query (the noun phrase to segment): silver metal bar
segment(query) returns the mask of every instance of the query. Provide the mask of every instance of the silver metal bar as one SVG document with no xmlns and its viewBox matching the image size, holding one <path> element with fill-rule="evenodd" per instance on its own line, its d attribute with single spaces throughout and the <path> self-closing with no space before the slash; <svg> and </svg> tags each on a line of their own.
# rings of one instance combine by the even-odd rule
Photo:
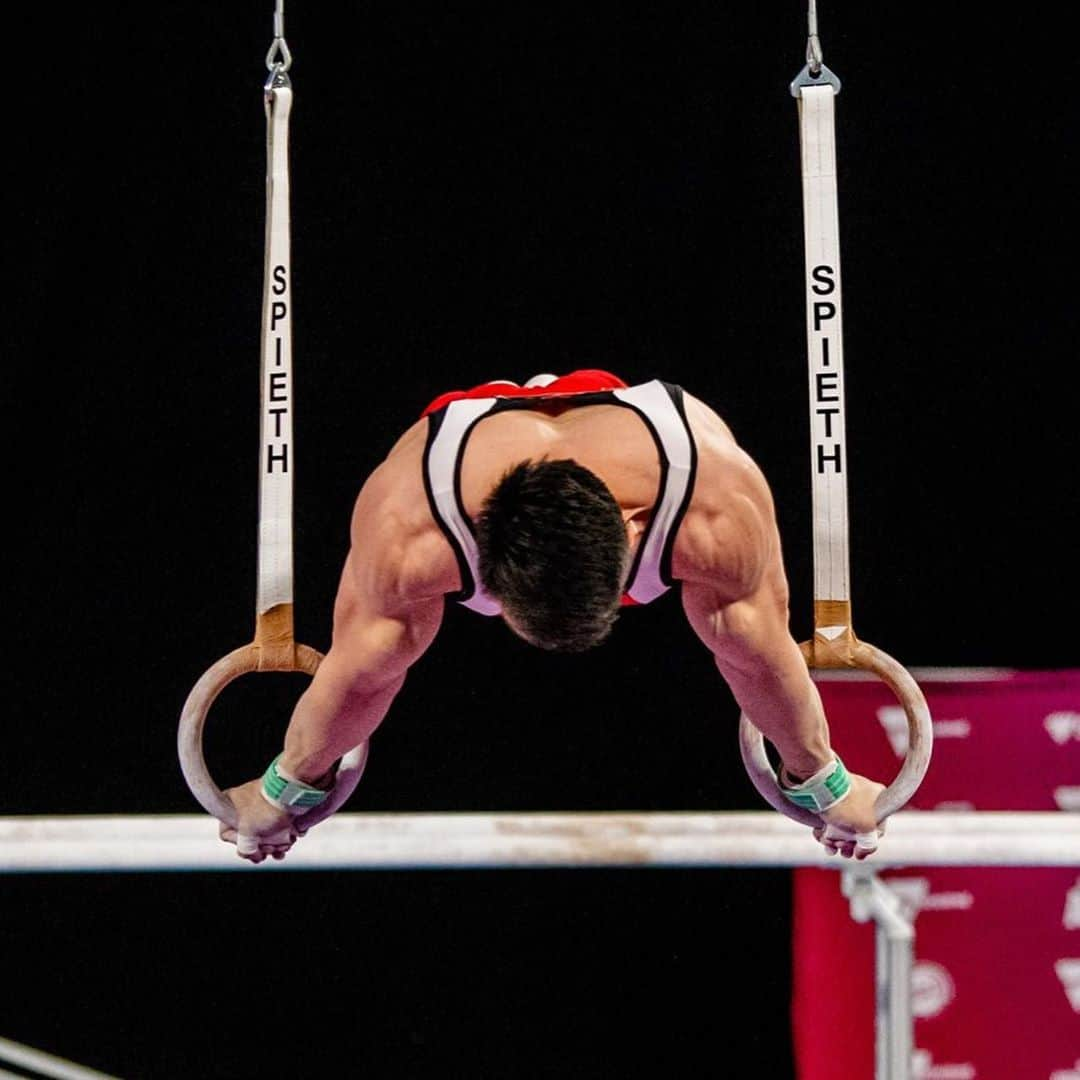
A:
<svg viewBox="0 0 1080 1080">
<path fill-rule="evenodd" d="M 110 1075 L 78 1065 L 68 1060 L 5 1038 L 0 1038 L 0 1060 L 25 1070 L 31 1070 L 43 1076 L 63 1080 L 118 1080 Z M 0 1071 L 0 1077 L 14 1076 L 15 1074 Z"/>
<path fill-rule="evenodd" d="M 852 864 L 826 853 L 807 828 L 771 810 L 766 812 L 365 814 L 339 812 L 312 830 L 282 861 L 253 866 L 217 838 L 217 823 L 210 815 L 0 817 L 0 872 L 241 870 L 259 873 L 294 870 L 555 867 L 823 867 L 842 869 Z M 1080 815 L 1060 812 L 949 813 L 901 811 L 891 817 L 878 852 L 862 865 L 875 869 L 903 866 L 1080 866 Z"/>
<path fill-rule="evenodd" d="M 857 922 L 875 921 L 875 1080 L 910 1080 L 914 1038 L 911 1005 L 911 978 L 914 950 L 914 925 L 903 914 L 898 896 L 877 876 L 877 872 L 864 864 L 846 871 L 842 878 L 842 890 L 850 902 L 852 918 Z"/>
</svg>

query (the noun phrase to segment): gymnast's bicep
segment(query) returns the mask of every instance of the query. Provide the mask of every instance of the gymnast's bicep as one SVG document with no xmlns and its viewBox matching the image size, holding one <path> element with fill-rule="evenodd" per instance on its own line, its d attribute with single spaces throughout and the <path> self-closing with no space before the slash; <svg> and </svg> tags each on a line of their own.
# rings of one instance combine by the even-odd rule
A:
<svg viewBox="0 0 1080 1080">
<path fill-rule="evenodd" d="M 441 563 L 452 555 L 441 551 L 438 532 L 425 526 L 415 513 L 410 493 L 403 484 L 400 472 L 387 464 L 373 472 L 358 496 L 350 524 L 350 549 L 343 566 L 334 605 L 332 645 L 326 660 L 332 660 L 338 676 L 361 688 L 378 689 L 403 680 L 406 672 L 431 645 L 441 625 L 447 584 L 440 572 Z"/>
<path fill-rule="evenodd" d="M 329 665 L 331 673 L 348 693 L 372 693 L 387 689 L 396 690 L 404 680 L 407 670 L 425 653 L 436 637 L 442 622 L 444 603 L 442 595 L 405 599 L 367 588 L 357 581 L 356 555 L 353 551 L 346 562 L 334 607 L 332 644 L 322 667 Z"/>
</svg>

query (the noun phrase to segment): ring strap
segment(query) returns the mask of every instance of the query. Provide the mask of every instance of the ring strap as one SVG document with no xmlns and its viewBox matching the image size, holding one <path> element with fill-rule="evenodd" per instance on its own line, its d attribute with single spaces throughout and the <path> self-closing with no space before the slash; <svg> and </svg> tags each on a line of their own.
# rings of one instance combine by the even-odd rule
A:
<svg viewBox="0 0 1080 1080">
<path fill-rule="evenodd" d="M 292 432 L 292 350 L 288 141 L 288 123 L 293 94 L 289 86 L 275 86 L 264 93 L 267 122 L 267 202 L 261 349 L 261 424 L 258 549 L 257 618 L 283 605 L 291 609 L 293 598 L 292 479 L 295 466 Z"/>
<path fill-rule="evenodd" d="M 845 430 L 841 288 L 834 110 L 836 91 L 835 84 L 804 85 L 798 85 L 802 184 L 803 188 L 807 334 L 810 390 L 815 621 L 816 634 L 830 642 L 851 631 L 847 494 L 848 457 Z"/>
</svg>

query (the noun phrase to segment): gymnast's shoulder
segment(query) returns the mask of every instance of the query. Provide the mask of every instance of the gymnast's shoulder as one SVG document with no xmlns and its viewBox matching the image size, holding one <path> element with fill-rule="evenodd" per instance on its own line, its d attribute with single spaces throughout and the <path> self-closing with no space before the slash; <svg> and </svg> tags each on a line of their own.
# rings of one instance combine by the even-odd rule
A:
<svg viewBox="0 0 1080 1080">
<path fill-rule="evenodd" d="M 672 557 L 672 573 L 677 579 L 710 586 L 730 602 L 750 594 L 758 588 L 765 573 L 780 555 L 771 490 L 759 466 L 738 443 L 726 423 L 706 404 L 684 391 L 685 410 L 697 448 L 697 468 L 691 501 L 675 539 Z"/>
<path fill-rule="evenodd" d="M 460 588 L 460 575 L 453 552 L 433 519 L 423 485 L 421 464 L 426 435 L 426 422 L 419 422 L 408 429 L 385 458 L 366 479 L 354 503 L 350 528 L 351 546 L 349 558 L 351 572 L 360 587 L 380 594 L 387 603 L 407 603 L 446 595 Z"/>
</svg>

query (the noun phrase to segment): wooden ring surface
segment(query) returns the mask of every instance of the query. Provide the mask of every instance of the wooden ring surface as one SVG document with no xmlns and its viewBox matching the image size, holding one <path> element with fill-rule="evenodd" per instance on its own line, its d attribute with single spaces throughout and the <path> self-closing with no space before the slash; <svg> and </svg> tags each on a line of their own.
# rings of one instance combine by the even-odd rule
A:
<svg viewBox="0 0 1080 1080">
<path fill-rule="evenodd" d="M 178 751 L 182 771 L 191 793 L 209 814 L 233 828 L 237 826 L 234 806 L 218 787 L 210 775 L 204 758 L 202 741 L 206 718 L 213 703 L 226 686 L 242 675 L 265 670 L 294 671 L 314 675 L 322 659 L 322 654 L 309 646 L 295 645 L 292 662 L 278 660 L 269 668 L 265 665 L 264 649 L 253 642 L 224 656 L 204 672 L 189 693 L 181 714 L 178 732 Z M 366 740 L 348 752 L 340 761 L 330 797 L 318 806 L 295 818 L 304 832 L 335 812 L 352 793 L 360 779 L 368 756 L 368 744 Z"/>
<path fill-rule="evenodd" d="M 917 790 L 928 768 L 931 753 L 933 734 L 930 712 L 922 691 L 910 673 L 894 659 L 872 645 L 859 641 L 853 643 L 846 666 L 867 670 L 875 674 L 893 691 L 904 710 L 908 722 L 909 742 L 904 762 L 896 777 L 879 796 L 874 807 L 879 824 L 906 804 Z M 744 712 L 740 717 L 740 749 L 744 765 L 758 792 L 776 809 L 802 824 L 819 827 L 822 820 L 818 814 L 795 805 L 783 795 L 775 772 L 766 754 L 764 737 Z M 811 643 L 801 645 L 804 655 L 810 655 Z"/>
</svg>

